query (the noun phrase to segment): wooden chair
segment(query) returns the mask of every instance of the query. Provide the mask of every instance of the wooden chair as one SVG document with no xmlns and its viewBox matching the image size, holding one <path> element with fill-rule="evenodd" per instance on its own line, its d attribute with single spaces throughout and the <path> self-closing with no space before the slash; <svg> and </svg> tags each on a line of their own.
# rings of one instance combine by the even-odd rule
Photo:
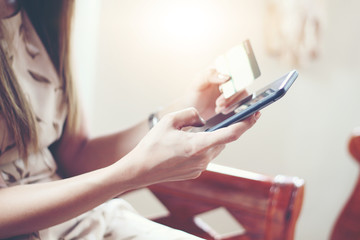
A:
<svg viewBox="0 0 360 240">
<path fill-rule="evenodd" d="M 333 228 L 333 231 L 331 235 L 331 240 L 360 240 L 360 176 L 358 176 L 357 182 L 351 195 L 339 216 Z M 360 128 L 354 129 L 354 131 L 349 141 L 348 148 L 349 152 L 355 159 L 360 164 Z"/>
<path fill-rule="evenodd" d="M 194 216 L 212 209 L 223 207 L 244 227 L 246 232 L 243 234 L 226 238 L 215 238 L 219 239 L 236 240 L 234 239 L 258 240 L 287 240 L 294 239 L 294 234 L 297 220 L 302 206 L 304 191 L 304 181 L 296 177 L 289 177 L 281 175 L 272 177 L 213 164 L 210 164 L 208 169 L 197 179 L 178 182 L 162 183 L 148 187 L 155 195 L 166 207 L 171 212 L 169 216 L 158 219 L 152 219 L 158 222 L 190 233 L 206 239 L 215 239 L 214 236 L 199 227 L 194 221 Z"/>
</svg>

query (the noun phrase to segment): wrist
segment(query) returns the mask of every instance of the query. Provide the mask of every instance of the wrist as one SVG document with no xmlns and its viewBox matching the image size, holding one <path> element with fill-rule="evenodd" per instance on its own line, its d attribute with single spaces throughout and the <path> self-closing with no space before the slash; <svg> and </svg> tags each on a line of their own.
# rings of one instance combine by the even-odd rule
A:
<svg viewBox="0 0 360 240">
<path fill-rule="evenodd" d="M 105 171 L 104 175 L 105 181 L 109 186 L 113 194 L 117 196 L 124 193 L 137 188 L 141 187 L 139 183 L 137 182 L 140 178 L 139 174 L 139 170 L 135 164 L 134 165 L 128 155 L 127 155 L 115 163 L 103 169 Z"/>
<path fill-rule="evenodd" d="M 140 151 L 137 147 L 129 153 L 110 167 L 111 168 L 110 173 L 114 185 L 118 187 L 121 186 L 119 190 L 122 192 L 140 188 L 145 187 L 152 183 L 148 177 L 147 177 L 149 169 L 149 165 L 144 163 L 150 160 L 148 155 L 145 155 L 144 151 Z"/>
</svg>

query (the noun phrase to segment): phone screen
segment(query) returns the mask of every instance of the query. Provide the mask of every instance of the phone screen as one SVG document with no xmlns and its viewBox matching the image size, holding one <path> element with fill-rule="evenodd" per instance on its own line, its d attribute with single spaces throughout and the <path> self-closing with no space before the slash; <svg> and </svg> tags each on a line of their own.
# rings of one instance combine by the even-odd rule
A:
<svg viewBox="0 0 360 240">
<path fill-rule="evenodd" d="M 262 100 L 265 99 L 275 92 L 276 91 L 272 89 L 268 89 L 258 95 L 253 93 L 234 105 L 233 105 L 224 111 L 225 113 L 226 114 L 222 113 L 216 115 L 208 120 L 204 126 L 200 129 L 198 130 L 206 131 L 210 131 L 214 130 L 212 128 L 235 115 L 241 113 L 245 113 L 245 111 L 249 109 L 256 104 Z M 250 111 L 248 114 L 244 114 L 241 118 L 238 118 L 236 122 L 238 122 L 244 119 L 250 115 L 251 115 Z"/>
</svg>

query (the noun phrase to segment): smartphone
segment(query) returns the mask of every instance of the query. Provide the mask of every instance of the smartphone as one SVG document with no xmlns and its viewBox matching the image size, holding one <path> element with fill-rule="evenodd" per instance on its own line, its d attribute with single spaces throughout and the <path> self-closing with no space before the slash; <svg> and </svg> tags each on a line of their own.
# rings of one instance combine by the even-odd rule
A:
<svg viewBox="0 0 360 240">
<path fill-rule="evenodd" d="M 249 95 L 238 102 L 230 106 L 226 112 L 227 113 L 220 113 L 209 119 L 204 126 L 200 127 L 194 127 L 191 131 L 197 132 L 201 131 L 205 131 L 210 132 L 230 125 L 243 120 L 253 114 L 271 104 L 279 99 L 285 95 L 285 94 L 292 85 L 298 76 L 298 72 L 295 70 L 293 70 L 273 82 L 265 87 Z"/>
<path fill-rule="evenodd" d="M 259 66 L 256 60 L 254 52 L 251 45 L 250 41 L 247 39 L 240 44 L 232 48 L 224 54 L 218 57 L 215 61 L 215 66 L 218 72 L 231 76 L 230 80 L 220 85 L 219 89 L 223 94 L 226 99 L 230 97 L 237 92 L 242 90 L 252 83 L 252 81 L 259 77 L 261 73 L 260 72 Z"/>
</svg>

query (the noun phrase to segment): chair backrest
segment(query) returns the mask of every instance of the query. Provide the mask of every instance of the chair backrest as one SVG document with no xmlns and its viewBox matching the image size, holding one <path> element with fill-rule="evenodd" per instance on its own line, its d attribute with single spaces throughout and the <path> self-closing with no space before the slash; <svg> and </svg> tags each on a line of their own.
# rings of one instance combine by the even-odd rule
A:
<svg viewBox="0 0 360 240">
<path fill-rule="evenodd" d="M 356 184 L 352 193 L 350 197 L 341 212 L 333 228 L 333 231 L 331 235 L 331 240 L 360 240 L 360 176 L 359 174 Z M 357 162 L 360 163 L 360 128 L 356 128 L 353 133 L 349 140 L 348 149 L 350 153 Z"/>
<path fill-rule="evenodd" d="M 302 206 L 304 191 L 304 181 L 296 177 L 278 176 L 272 177 L 217 165 L 211 164 L 208 169 L 197 179 L 180 182 L 163 183 L 151 186 L 149 188 L 169 210 L 170 216 L 154 220 L 166 225 L 183 230 L 206 239 L 214 239 L 213 235 L 198 226 L 194 221 L 194 216 L 207 211 L 221 207 L 225 208 L 242 226 L 245 230 L 245 233 L 239 235 L 226 238 L 227 239 L 246 239 L 256 240 L 260 239 L 271 240 L 290 240 L 294 238 L 294 234 L 296 223 Z"/>
</svg>

